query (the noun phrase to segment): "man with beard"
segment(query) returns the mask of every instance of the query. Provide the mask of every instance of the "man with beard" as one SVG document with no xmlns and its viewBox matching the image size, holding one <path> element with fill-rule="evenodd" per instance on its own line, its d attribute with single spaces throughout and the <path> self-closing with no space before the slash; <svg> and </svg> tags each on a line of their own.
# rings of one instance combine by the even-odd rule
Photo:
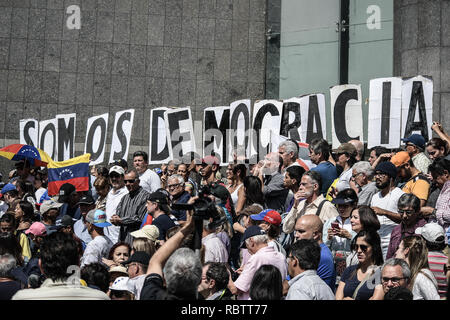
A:
<svg viewBox="0 0 450 320">
<path fill-rule="evenodd" d="M 375 178 L 376 186 L 380 191 L 373 196 L 371 202 L 371 207 L 376 213 L 381 226 L 379 232 L 383 254 L 383 258 L 385 259 L 387 254 L 391 233 L 396 225 L 401 222 L 401 217 L 398 211 L 398 200 L 404 193 L 400 188 L 396 187 L 395 182 L 397 174 L 397 170 L 394 164 L 390 162 L 381 162 L 375 169 Z"/>
<path fill-rule="evenodd" d="M 218 157 L 211 156 L 207 156 L 201 159 L 201 167 L 199 171 L 199 173 L 201 177 L 201 185 L 207 185 L 212 182 L 213 182 L 217 181 L 216 174 L 219 169 L 219 163 L 220 165 L 219 159 L 216 158 Z"/>
<path fill-rule="evenodd" d="M 293 232 L 296 220 L 301 216 L 311 214 L 317 215 L 324 224 L 327 220 L 338 216 L 338 212 L 335 206 L 329 201 L 325 199 L 321 193 L 321 177 L 319 173 L 314 171 L 309 171 L 304 173 L 301 179 L 299 190 L 294 196 L 294 204 L 288 215 L 283 219 L 283 232 L 287 234 Z"/>
<path fill-rule="evenodd" d="M 409 155 L 407 151 L 402 151 L 397 153 L 392 157 L 390 161 L 397 167 L 399 177 L 404 184 L 402 187 L 402 191 L 413 194 L 420 199 L 420 205 L 424 206 L 429 196 L 430 184 L 426 176 L 423 175 L 422 172 L 415 168 L 414 164 Z"/>
</svg>

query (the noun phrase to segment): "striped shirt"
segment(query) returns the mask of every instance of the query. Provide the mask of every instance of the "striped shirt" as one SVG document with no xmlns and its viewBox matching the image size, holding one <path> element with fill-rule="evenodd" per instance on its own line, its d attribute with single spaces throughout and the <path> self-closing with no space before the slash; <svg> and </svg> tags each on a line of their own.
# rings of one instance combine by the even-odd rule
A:
<svg viewBox="0 0 450 320">
<path fill-rule="evenodd" d="M 430 251 L 428 254 L 428 258 L 429 268 L 432 273 L 437 281 L 438 285 L 438 292 L 442 300 L 446 297 L 447 287 L 447 281 L 445 271 L 445 266 L 449 258 L 442 252 L 436 251 Z"/>
<path fill-rule="evenodd" d="M 118 206 L 116 211 L 117 215 L 121 218 L 122 222 L 121 227 L 120 225 L 119 241 L 125 241 L 131 245 L 133 241 L 133 238 L 130 233 L 139 230 L 141 224 L 147 211 L 146 205 L 146 201 L 149 193 L 141 187 L 137 190 L 130 192 L 123 197 L 120 202 Z"/>
</svg>

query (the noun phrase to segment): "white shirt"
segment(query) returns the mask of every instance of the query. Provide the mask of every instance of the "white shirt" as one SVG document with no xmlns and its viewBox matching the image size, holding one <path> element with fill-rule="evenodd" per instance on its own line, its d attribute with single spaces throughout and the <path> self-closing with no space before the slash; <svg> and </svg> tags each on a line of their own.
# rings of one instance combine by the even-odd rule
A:
<svg viewBox="0 0 450 320">
<path fill-rule="evenodd" d="M 102 258 L 107 258 L 110 250 L 113 244 L 109 238 L 104 236 L 98 236 L 91 240 L 87 245 L 83 255 L 80 261 L 80 269 L 86 265 L 93 263 L 102 263 Z"/>
<path fill-rule="evenodd" d="M 145 190 L 150 193 L 154 192 L 158 189 L 161 188 L 161 183 L 160 178 L 157 173 L 150 169 L 147 169 L 144 173 L 139 175 L 140 182 L 140 186 Z"/>
<path fill-rule="evenodd" d="M 416 276 L 412 290 L 413 296 L 413 300 L 441 300 L 437 290 L 438 286 L 437 282 L 432 272 L 428 269 L 422 269 Z M 425 277 L 424 272 L 426 275 Z"/>
<path fill-rule="evenodd" d="M 352 176 L 352 168 L 351 168 L 346 171 L 341 173 L 341 174 L 338 179 L 339 179 L 336 185 L 336 188 L 338 192 L 350 188 L 350 184 L 349 183 Z"/>
<path fill-rule="evenodd" d="M 373 207 L 378 207 L 382 209 L 396 213 L 399 211 L 397 206 L 399 198 L 405 193 L 402 190 L 396 187 L 391 191 L 384 197 L 382 197 L 381 192 L 376 193 L 372 198 L 370 206 Z M 391 233 L 394 228 L 397 224 L 387 217 L 383 216 L 377 215 L 377 217 L 380 223 L 380 229 L 378 232 L 380 236 L 381 240 L 381 244 L 383 253 L 383 258 L 385 259 L 389 245 Z"/>
<path fill-rule="evenodd" d="M 129 279 L 128 284 L 129 287 L 132 288 L 133 292 L 135 296 L 135 300 L 139 300 L 140 298 L 140 294 L 144 284 L 147 274 L 143 274 Z"/>
<path fill-rule="evenodd" d="M 241 183 L 235 190 L 232 194 L 231 192 L 231 198 L 233 202 L 234 206 L 236 206 L 238 201 L 238 193 L 239 189 L 243 186 L 243 183 Z"/>
<path fill-rule="evenodd" d="M 114 189 L 110 190 L 107 196 L 106 201 L 106 205 L 105 210 L 108 223 L 112 215 L 116 214 L 116 210 L 122 198 L 128 193 L 128 189 L 125 186 L 115 192 Z M 115 226 L 113 225 L 108 227 L 104 228 L 104 234 L 115 244 L 118 240 L 120 230 L 120 226 Z"/>
<path fill-rule="evenodd" d="M 3 216 L 4 212 L 5 214 L 7 210 L 8 210 L 9 206 L 6 202 L 2 201 L 0 201 L 0 217 Z"/>
<path fill-rule="evenodd" d="M 222 262 L 226 263 L 228 260 L 228 252 L 223 242 L 219 239 L 215 233 L 212 233 L 202 239 L 202 243 L 205 247 L 205 262 Z"/>
</svg>

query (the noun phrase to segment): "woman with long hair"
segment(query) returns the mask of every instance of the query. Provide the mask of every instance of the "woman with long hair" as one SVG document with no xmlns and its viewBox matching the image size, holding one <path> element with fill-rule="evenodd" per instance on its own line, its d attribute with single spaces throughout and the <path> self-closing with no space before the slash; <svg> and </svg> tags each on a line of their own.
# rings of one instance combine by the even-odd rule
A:
<svg viewBox="0 0 450 320">
<path fill-rule="evenodd" d="M 347 267 L 342 274 L 336 293 L 336 300 L 382 300 L 384 296 L 382 286 L 378 286 L 374 288 L 370 285 L 373 281 L 374 277 L 379 277 L 380 271 L 380 267 L 383 263 L 383 258 L 380 238 L 377 232 L 369 229 L 360 231 L 354 238 L 352 242 L 352 246 L 353 250 L 357 251 L 358 264 Z"/>
<path fill-rule="evenodd" d="M 408 287 L 413 292 L 413 300 L 441 300 L 438 291 L 438 284 L 432 272 L 430 271 L 428 261 L 428 251 L 425 240 L 420 236 L 409 236 L 402 239 L 402 240 L 396 253 L 395 257 L 406 261 L 409 265 L 411 272 L 410 281 Z"/>
<path fill-rule="evenodd" d="M 264 195 L 262 191 L 262 182 L 258 177 L 254 176 L 248 176 L 243 179 L 244 193 L 244 203 L 243 207 L 239 211 L 240 211 L 253 204 L 258 204 L 264 207 L 265 206 Z"/>
<path fill-rule="evenodd" d="M 237 165 L 232 165 L 230 177 L 231 183 L 228 187 L 236 212 L 240 211 L 243 207 L 245 202 L 245 194 L 243 186 L 243 182 L 245 177 L 247 173 L 247 167 L 243 164 L 235 164 Z"/>
<path fill-rule="evenodd" d="M 28 229 L 34 221 L 34 209 L 32 204 L 27 201 L 22 200 L 16 205 L 15 209 L 15 213 L 14 213 L 16 221 L 16 230 L 19 231 L 24 231 Z"/>
<path fill-rule="evenodd" d="M 278 268 L 272 265 L 262 265 L 255 273 L 251 282 L 249 293 L 251 300 L 282 300 L 283 294 L 282 275 Z"/>
<path fill-rule="evenodd" d="M 380 223 L 373 209 L 366 205 L 362 205 L 355 208 L 352 212 L 350 220 L 352 231 L 356 234 L 363 230 L 369 230 L 378 231 L 380 228 Z M 351 255 L 348 256 L 346 262 L 347 267 L 351 265 L 355 265 L 358 264 L 357 252 L 353 250 Z"/>
<path fill-rule="evenodd" d="M 119 266 L 122 263 L 128 260 L 131 255 L 131 247 L 128 243 L 124 242 L 118 242 L 112 246 L 109 252 L 108 259 L 102 258 L 102 262 L 109 267 Z"/>
</svg>

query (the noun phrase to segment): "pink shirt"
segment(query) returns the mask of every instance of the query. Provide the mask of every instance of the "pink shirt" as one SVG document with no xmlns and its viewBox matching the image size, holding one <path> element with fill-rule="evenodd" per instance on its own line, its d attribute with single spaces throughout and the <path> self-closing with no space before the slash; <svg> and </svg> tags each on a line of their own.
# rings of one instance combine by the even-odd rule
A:
<svg viewBox="0 0 450 320">
<path fill-rule="evenodd" d="M 260 249 L 253 255 L 251 257 L 245 265 L 243 270 L 241 274 L 235 282 L 235 286 L 241 291 L 244 292 L 237 296 L 237 300 L 249 300 L 249 294 L 250 286 L 254 275 L 261 265 L 272 265 L 278 268 L 281 273 L 283 280 L 286 279 L 287 273 L 287 263 L 286 259 L 282 253 L 275 251 L 273 247 L 266 246 Z"/>
</svg>

